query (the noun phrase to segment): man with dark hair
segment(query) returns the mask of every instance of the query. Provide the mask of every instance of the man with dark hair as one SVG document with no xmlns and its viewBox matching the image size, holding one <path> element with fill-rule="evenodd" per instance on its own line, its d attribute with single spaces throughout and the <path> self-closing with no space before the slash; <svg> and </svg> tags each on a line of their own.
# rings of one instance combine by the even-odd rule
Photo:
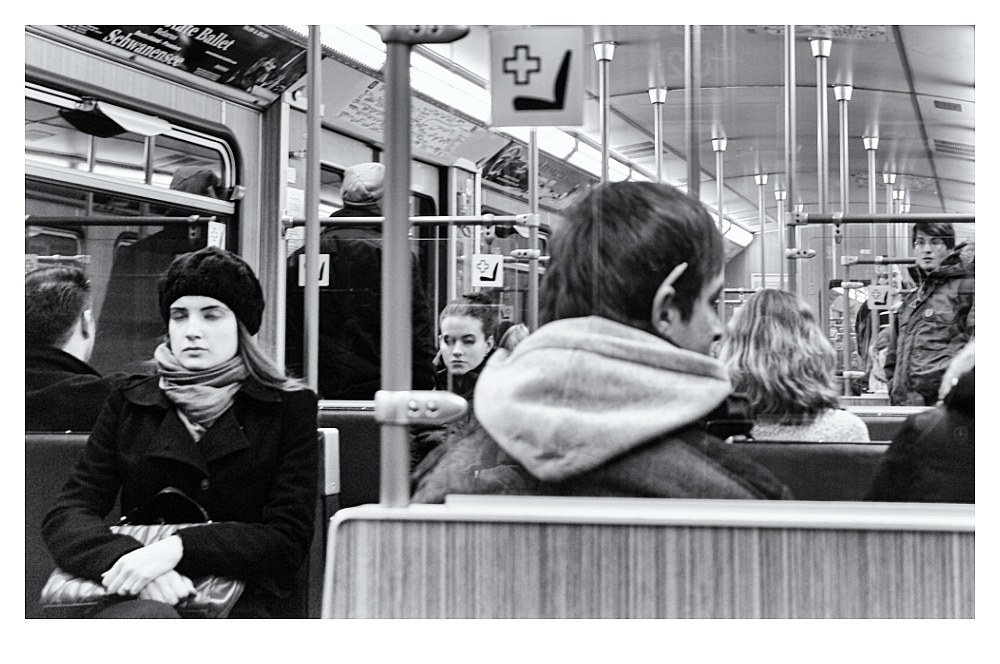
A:
<svg viewBox="0 0 1000 664">
<path fill-rule="evenodd" d="M 343 400 L 372 400 L 381 383 L 381 304 L 382 236 L 380 224 L 362 227 L 329 227 L 321 234 L 319 253 L 329 255 L 329 284 L 319 288 L 319 338 L 318 393 L 322 399 Z M 414 256 L 411 262 L 412 352 L 412 385 L 414 389 L 432 389 L 434 385 L 433 361 L 436 351 L 428 299 L 421 283 L 419 266 Z M 385 166 L 378 163 L 362 163 L 346 169 L 341 189 L 344 208 L 333 213 L 332 217 L 382 217 L 381 202 L 383 193 Z M 299 248 L 287 262 L 286 367 L 298 376 L 303 376 L 303 354 L 304 289 L 299 283 L 299 262 L 305 248 Z"/>
<path fill-rule="evenodd" d="M 954 229 L 951 223 L 918 222 L 911 228 L 917 264 L 908 269 L 917 287 L 906 295 L 891 327 L 885 370 L 892 405 L 931 406 L 936 405 L 942 377 L 951 360 L 975 334 L 974 294 L 975 282 L 973 270 L 964 258 L 966 244 L 956 246 Z"/>
<path fill-rule="evenodd" d="M 25 417 L 25 431 L 90 431 L 106 398 L 124 375 L 119 374 L 103 377 L 87 363 L 93 350 L 95 335 L 95 326 L 91 308 L 90 284 L 81 269 L 71 267 L 45 267 L 27 273 L 25 277 L 26 406 Z"/>
<path fill-rule="evenodd" d="M 496 354 L 481 373 L 475 392 L 474 410 L 481 426 L 450 446 L 429 469 L 424 463 L 414 471 L 414 502 L 440 502 L 450 493 L 480 493 L 708 498 L 788 498 L 790 492 L 766 470 L 743 457 L 739 451 L 708 432 L 707 420 L 724 418 L 731 388 L 726 368 L 708 353 L 724 331 L 716 312 L 723 285 L 723 243 L 714 222 L 700 203 L 666 184 L 622 182 L 598 185 L 570 211 L 568 221 L 551 237 L 552 252 L 540 294 L 541 326 L 508 354 Z"/>
</svg>

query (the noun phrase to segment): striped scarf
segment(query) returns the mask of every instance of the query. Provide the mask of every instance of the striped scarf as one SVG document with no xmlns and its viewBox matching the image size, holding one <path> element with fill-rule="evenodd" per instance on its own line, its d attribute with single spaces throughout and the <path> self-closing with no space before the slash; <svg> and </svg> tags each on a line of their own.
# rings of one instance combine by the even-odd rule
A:
<svg viewBox="0 0 1000 664">
<path fill-rule="evenodd" d="M 154 358 L 159 366 L 159 387 L 170 401 L 177 407 L 180 418 L 197 443 L 205 433 L 232 404 L 235 394 L 249 374 L 239 353 L 228 361 L 209 369 L 198 371 L 191 371 L 184 368 L 165 342 L 155 349 Z"/>
</svg>

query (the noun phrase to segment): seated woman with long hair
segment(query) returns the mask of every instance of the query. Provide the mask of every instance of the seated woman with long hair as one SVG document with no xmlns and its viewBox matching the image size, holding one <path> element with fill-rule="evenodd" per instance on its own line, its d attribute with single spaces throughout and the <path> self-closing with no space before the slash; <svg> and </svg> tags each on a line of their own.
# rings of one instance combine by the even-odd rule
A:
<svg viewBox="0 0 1000 664">
<path fill-rule="evenodd" d="M 159 281 L 159 309 L 168 329 L 167 340 L 154 351 L 159 375 L 131 377 L 108 398 L 78 464 L 43 524 L 43 536 L 57 564 L 66 572 L 102 583 L 108 592 L 125 598 L 87 617 L 180 617 L 174 607 L 195 589 L 190 579 L 211 574 L 244 580 L 245 588 L 230 617 L 304 617 L 304 566 L 312 538 L 317 485 L 317 403 L 315 394 L 285 376 L 257 347 L 251 336 L 259 330 L 265 303 L 260 285 L 249 266 L 235 254 L 213 247 L 176 257 Z M 120 495 L 122 515 L 155 511 L 159 493 L 168 488 L 180 491 L 201 506 L 213 522 L 179 530 L 173 536 L 145 546 L 132 537 L 111 532 L 103 521 Z"/>
<path fill-rule="evenodd" d="M 719 358 L 728 368 L 734 391 L 748 394 L 755 413 L 755 424 L 750 433 L 754 439 L 817 442 L 861 442 L 869 440 L 867 426 L 855 415 L 839 408 L 835 380 L 836 354 L 828 339 L 824 336 L 810 307 L 797 295 L 782 290 L 764 289 L 753 294 L 736 312 L 730 322 L 720 348 Z"/>
</svg>

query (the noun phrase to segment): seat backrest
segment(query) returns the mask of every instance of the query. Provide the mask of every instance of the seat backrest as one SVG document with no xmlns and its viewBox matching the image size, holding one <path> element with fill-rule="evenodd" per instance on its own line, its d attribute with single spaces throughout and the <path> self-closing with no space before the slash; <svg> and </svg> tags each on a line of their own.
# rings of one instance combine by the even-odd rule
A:
<svg viewBox="0 0 1000 664">
<path fill-rule="evenodd" d="M 888 445 L 881 443 L 830 443 L 766 441 L 755 441 L 733 443 L 752 460 L 767 468 L 790 489 L 795 499 L 813 501 L 849 501 L 862 500 L 874 478 Z"/>
<path fill-rule="evenodd" d="M 914 618 L 975 617 L 975 505 L 626 498 L 594 498 L 518 496 L 449 496 L 443 505 L 414 504 L 402 509 L 369 504 L 340 511 L 329 527 L 322 616 L 332 618 Z"/>
<path fill-rule="evenodd" d="M 320 428 L 334 428 L 338 430 L 341 443 L 339 448 L 340 478 L 339 507 L 347 507 L 379 502 L 380 468 L 381 464 L 380 449 L 381 435 L 379 426 L 374 417 L 373 407 L 366 405 L 347 407 L 328 408 L 321 402 L 318 418 Z"/>
<path fill-rule="evenodd" d="M 41 590 L 55 566 L 41 535 L 40 528 L 44 518 L 70 474 L 80 456 L 88 438 L 88 434 L 26 433 L 25 468 L 25 618 L 42 618 L 38 600 Z"/>
</svg>

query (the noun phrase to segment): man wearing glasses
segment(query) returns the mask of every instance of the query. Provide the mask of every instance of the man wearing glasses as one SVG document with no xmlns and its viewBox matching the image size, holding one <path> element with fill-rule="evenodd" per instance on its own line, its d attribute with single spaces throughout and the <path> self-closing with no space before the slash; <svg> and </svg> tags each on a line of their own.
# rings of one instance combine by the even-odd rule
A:
<svg viewBox="0 0 1000 664">
<path fill-rule="evenodd" d="M 956 247 L 954 230 L 951 223 L 917 222 L 913 227 L 913 247 L 917 264 L 908 269 L 917 287 L 904 298 L 890 332 L 890 341 L 885 366 L 892 405 L 931 406 L 936 405 L 942 377 L 950 361 L 975 334 L 974 267 L 963 260 L 964 244 Z"/>
</svg>

